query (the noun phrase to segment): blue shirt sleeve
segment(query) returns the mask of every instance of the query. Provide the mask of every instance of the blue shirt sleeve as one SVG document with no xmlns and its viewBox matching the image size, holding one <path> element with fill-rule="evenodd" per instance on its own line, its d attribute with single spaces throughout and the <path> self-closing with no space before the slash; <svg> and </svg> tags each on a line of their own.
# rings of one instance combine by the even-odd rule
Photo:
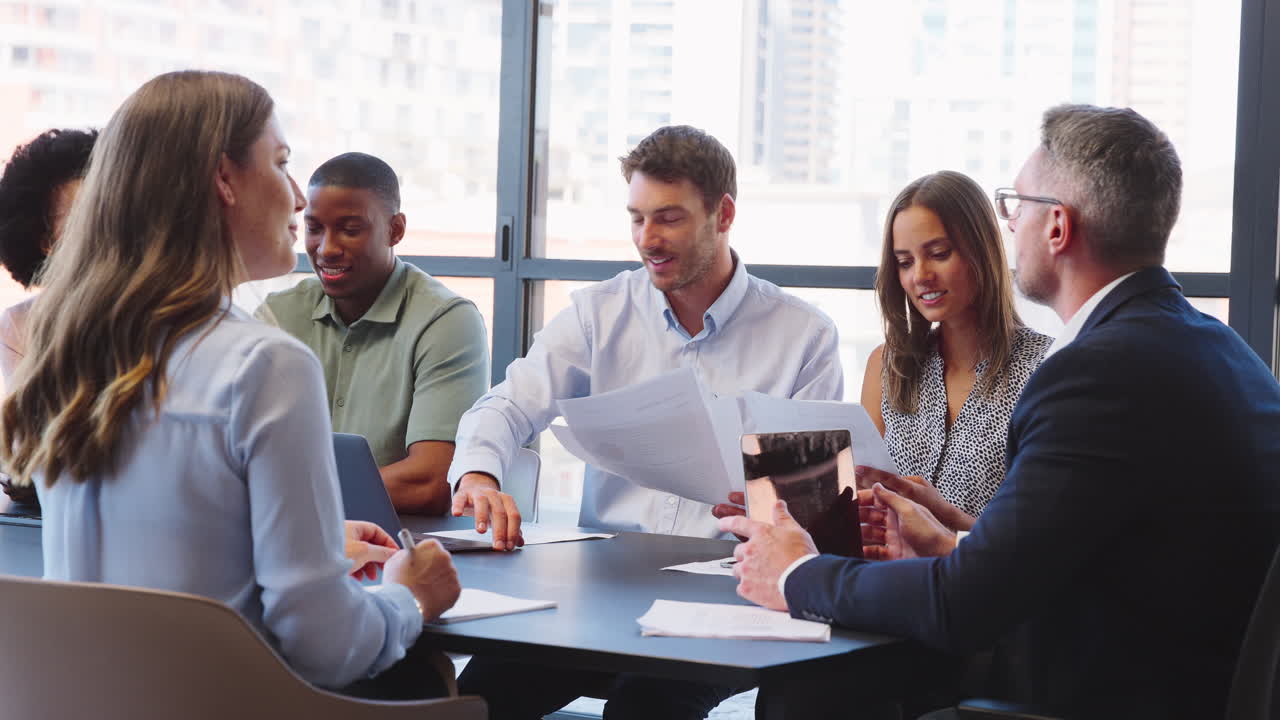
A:
<svg viewBox="0 0 1280 720">
<path fill-rule="evenodd" d="M 393 584 L 376 593 L 365 592 L 349 574 L 350 562 L 345 558 L 343 520 L 322 371 L 317 358 L 297 342 L 268 340 L 257 344 L 247 355 L 236 378 L 231 404 L 228 437 L 230 457 L 242 467 L 249 497 L 255 579 L 260 587 L 264 623 L 276 647 L 297 672 L 319 686 L 340 687 L 362 677 L 377 674 L 399 660 L 421 632 L 422 619 L 407 588 Z"/>
</svg>

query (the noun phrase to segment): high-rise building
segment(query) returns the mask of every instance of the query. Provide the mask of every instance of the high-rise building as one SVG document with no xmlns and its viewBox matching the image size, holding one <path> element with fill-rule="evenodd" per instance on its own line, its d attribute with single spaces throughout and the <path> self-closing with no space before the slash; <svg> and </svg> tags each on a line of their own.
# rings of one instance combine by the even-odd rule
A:
<svg viewBox="0 0 1280 720">
<path fill-rule="evenodd" d="M 836 150 L 839 127 L 838 123 L 843 36 L 841 1 L 837 0 L 747 0 L 744 7 L 743 47 L 743 89 L 741 162 L 764 168 L 770 181 L 780 183 L 829 185 L 839 181 L 842 170 Z"/>
</svg>

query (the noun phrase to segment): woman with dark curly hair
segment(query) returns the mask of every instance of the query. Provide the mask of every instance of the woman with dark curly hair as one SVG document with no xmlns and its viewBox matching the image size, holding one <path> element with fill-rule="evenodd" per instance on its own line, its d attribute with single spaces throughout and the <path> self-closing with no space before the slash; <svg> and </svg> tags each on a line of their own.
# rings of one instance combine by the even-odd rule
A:
<svg viewBox="0 0 1280 720">
<path fill-rule="evenodd" d="M 0 262 L 22 286 L 28 288 L 33 285 L 59 233 L 89 162 L 90 154 L 99 133 L 95 130 L 51 129 L 16 149 L 0 177 Z M 33 300 L 29 299 L 4 311 L 0 316 L 0 372 L 7 383 L 26 350 L 25 334 L 26 318 Z"/>
</svg>

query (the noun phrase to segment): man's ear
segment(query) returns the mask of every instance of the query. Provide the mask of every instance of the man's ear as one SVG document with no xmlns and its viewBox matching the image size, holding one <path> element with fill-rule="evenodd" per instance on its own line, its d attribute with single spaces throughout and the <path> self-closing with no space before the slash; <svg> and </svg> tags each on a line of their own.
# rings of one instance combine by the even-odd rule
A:
<svg viewBox="0 0 1280 720">
<path fill-rule="evenodd" d="M 1071 249 L 1075 240 L 1073 232 L 1074 228 L 1074 221 L 1067 207 L 1062 205 L 1054 205 L 1051 209 L 1049 233 L 1049 244 L 1048 248 L 1051 255 L 1060 255 Z"/>
<path fill-rule="evenodd" d="M 235 193 L 231 185 L 231 175 L 234 164 L 224 152 L 220 158 L 215 174 L 215 190 L 224 207 L 233 207 L 236 203 Z"/>
<path fill-rule="evenodd" d="M 405 214 L 401 212 L 391 216 L 389 223 L 389 246 L 394 247 L 402 241 L 406 232 L 407 223 Z"/>
<path fill-rule="evenodd" d="M 730 195 L 726 193 L 721 198 L 717 214 L 717 221 L 716 228 L 718 232 L 723 233 L 729 230 L 736 216 L 736 206 L 734 200 Z"/>
</svg>

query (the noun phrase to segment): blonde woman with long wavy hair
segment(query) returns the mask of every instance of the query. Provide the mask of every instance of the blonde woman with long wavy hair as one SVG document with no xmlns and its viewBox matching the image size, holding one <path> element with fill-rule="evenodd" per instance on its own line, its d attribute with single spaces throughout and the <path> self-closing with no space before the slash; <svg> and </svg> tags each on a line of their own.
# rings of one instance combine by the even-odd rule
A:
<svg viewBox="0 0 1280 720">
<path fill-rule="evenodd" d="M 230 304 L 235 284 L 282 274 L 293 268 L 296 214 L 306 203 L 288 171 L 289 149 L 266 91 L 237 75 L 188 71 L 157 76 L 126 99 L 103 130 L 91 156 L 90 167 L 42 278 L 46 288 L 31 310 L 29 348 L 3 404 L 0 455 L 16 480 L 35 484 L 44 510 L 43 541 L 45 575 L 49 579 L 105 582 L 196 593 L 225 602 L 258 628 L 299 674 L 319 685 L 377 695 L 383 690 L 352 683 L 388 670 L 415 644 L 424 621 L 451 607 L 460 590 L 450 558 L 433 542 L 400 552 L 386 533 L 368 524 L 343 524 L 321 366 L 312 353 L 283 332 L 256 322 Z M 366 593 L 350 574 L 372 577 L 385 562 L 383 592 Z"/>
</svg>

